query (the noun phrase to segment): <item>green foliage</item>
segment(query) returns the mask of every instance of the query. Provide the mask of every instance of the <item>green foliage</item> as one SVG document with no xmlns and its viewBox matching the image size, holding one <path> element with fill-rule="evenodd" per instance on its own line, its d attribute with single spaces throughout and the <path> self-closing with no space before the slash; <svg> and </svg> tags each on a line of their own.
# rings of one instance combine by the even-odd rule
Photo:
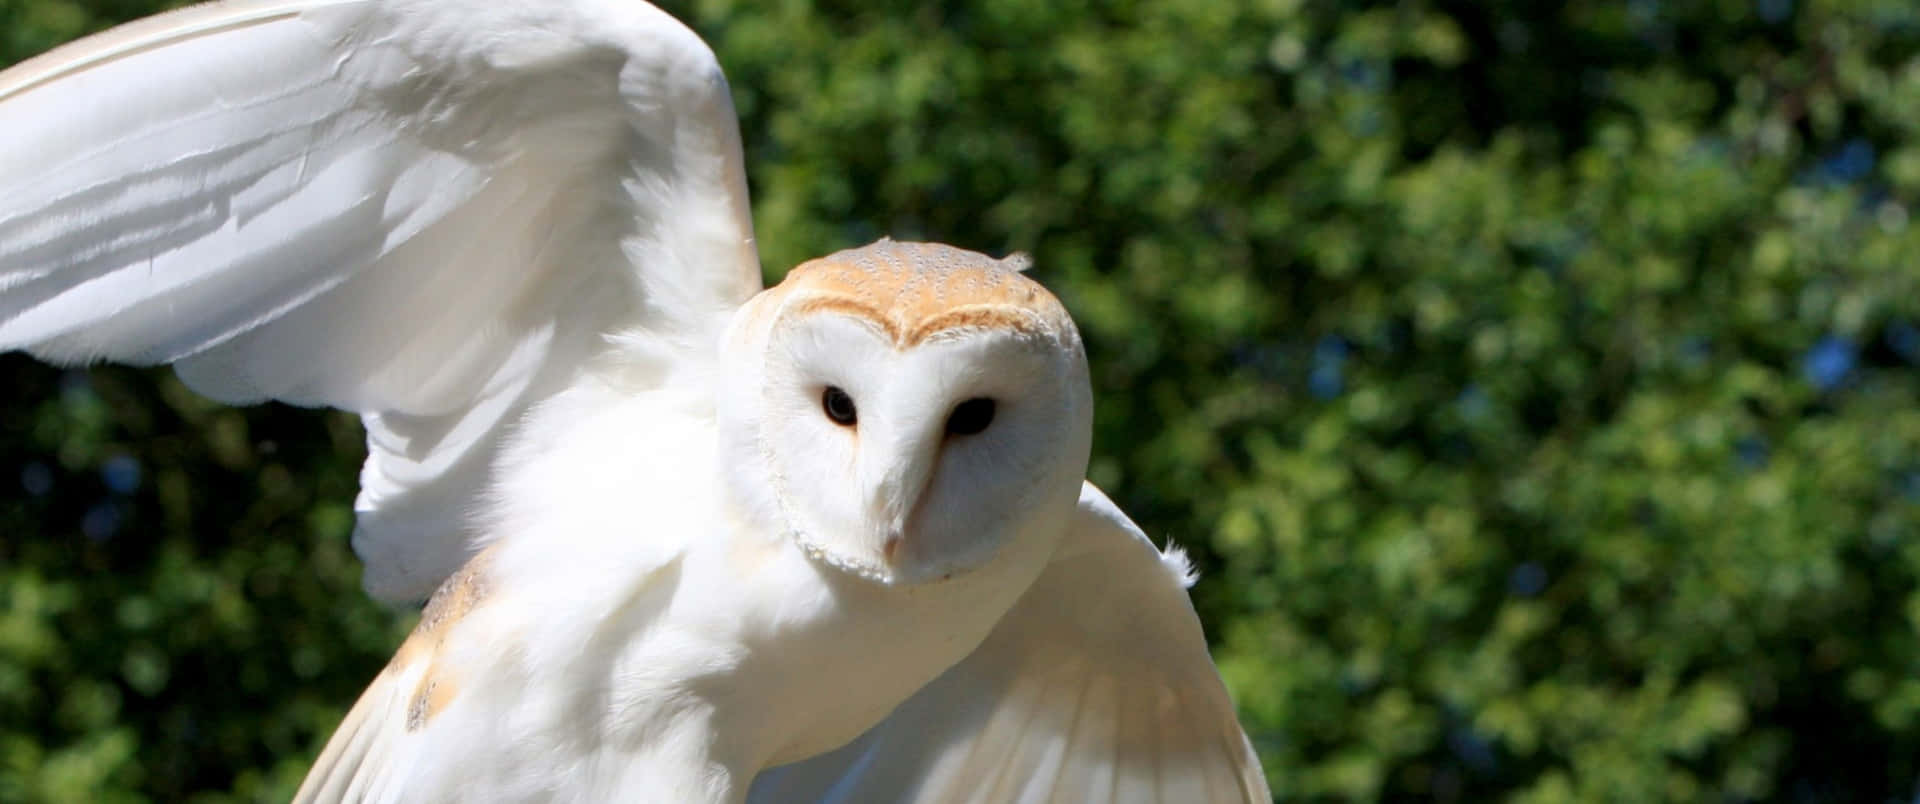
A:
<svg viewBox="0 0 1920 804">
<path fill-rule="evenodd" d="M 9 393 L 0 444 L 8 493 L 0 505 L 0 721 L 0 801 L 286 800 L 316 748 L 398 642 L 403 616 L 377 606 L 357 590 L 360 568 L 347 543 L 356 466 L 363 452 L 357 420 L 343 414 L 323 416 L 282 408 L 227 409 L 193 395 L 169 375 L 123 370 L 60 373 L 13 356 L 0 363 Z"/>
<path fill-rule="evenodd" d="M 1223 666 L 1281 798 L 1579 801 L 1734 800 L 1859 801 L 1911 796 L 1920 761 L 1920 306 L 1920 229 L 1908 221 L 1920 189 L 1920 10 L 1895 0 L 1303 3 L 1296 0 L 1096 0 L 848 3 L 687 0 L 668 7 L 712 41 L 733 82 L 749 152 L 763 257 L 771 270 L 885 234 L 1028 252 L 1083 325 L 1101 404 L 1093 476 L 1150 532 L 1191 546 L 1208 572 L 1195 592 Z M 152 373 L 63 374 L 9 358 L 0 444 L 0 800 L 279 798 L 394 641 L 401 618 L 364 602 L 344 537 L 359 449 L 352 421 L 280 409 L 220 410 Z M 147 9 L 144 4 L 0 0 L 0 61 Z"/>
</svg>

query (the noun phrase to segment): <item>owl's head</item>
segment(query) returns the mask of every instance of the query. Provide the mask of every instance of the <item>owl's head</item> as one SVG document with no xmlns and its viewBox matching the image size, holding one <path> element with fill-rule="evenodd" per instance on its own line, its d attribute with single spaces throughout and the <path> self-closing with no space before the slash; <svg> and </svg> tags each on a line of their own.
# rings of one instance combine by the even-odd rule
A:
<svg viewBox="0 0 1920 804">
<path fill-rule="evenodd" d="M 1071 514 L 1089 457 L 1092 404 L 1084 352 L 1073 321 L 1052 294 L 1020 273 L 1025 258 L 1001 260 L 944 245 L 884 240 L 805 263 L 741 309 L 728 332 L 719 417 L 732 494 L 757 516 L 825 563 L 883 583 L 918 584 L 952 577 L 989 564 L 1011 541 L 1055 538 Z"/>
</svg>

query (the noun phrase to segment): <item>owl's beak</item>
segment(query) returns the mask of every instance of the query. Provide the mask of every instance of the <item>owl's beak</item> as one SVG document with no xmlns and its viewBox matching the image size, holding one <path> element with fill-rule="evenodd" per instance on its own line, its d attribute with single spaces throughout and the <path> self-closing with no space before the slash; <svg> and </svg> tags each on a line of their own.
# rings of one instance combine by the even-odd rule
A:
<svg viewBox="0 0 1920 804">
<path fill-rule="evenodd" d="M 874 536 L 885 562 L 897 566 L 903 549 L 911 552 L 909 527 L 920 498 L 928 485 L 937 462 L 941 440 L 936 433 L 906 432 L 892 433 L 863 432 L 863 451 L 873 450 L 862 456 L 862 484 L 866 492 L 868 518 L 875 531 Z"/>
</svg>

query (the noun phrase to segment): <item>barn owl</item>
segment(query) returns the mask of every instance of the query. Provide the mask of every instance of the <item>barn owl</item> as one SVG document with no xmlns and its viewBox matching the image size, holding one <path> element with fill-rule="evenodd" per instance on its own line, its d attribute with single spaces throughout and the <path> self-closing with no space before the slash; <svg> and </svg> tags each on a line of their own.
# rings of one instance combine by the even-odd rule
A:
<svg viewBox="0 0 1920 804">
<path fill-rule="evenodd" d="M 1085 477 L 1093 402 L 1080 337 L 1062 304 L 1010 261 L 942 245 L 884 240 L 808 262 L 761 291 L 736 122 L 716 58 L 690 30 L 637 0 L 248 0 L 195 7 L 111 30 L 0 73 L 0 345 L 59 362 L 169 363 L 194 390 L 233 404 L 271 399 L 358 411 L 368 439 L 354 538 L 371 595 L 428 602 L 418 627 L 347 715 L 308 775 L 298 801 L 1164 801 L 1267 801 L 1269 793 L 1184 592 L 1194 576 L 1179 551 L 1160 551 Z"/>
</svg>

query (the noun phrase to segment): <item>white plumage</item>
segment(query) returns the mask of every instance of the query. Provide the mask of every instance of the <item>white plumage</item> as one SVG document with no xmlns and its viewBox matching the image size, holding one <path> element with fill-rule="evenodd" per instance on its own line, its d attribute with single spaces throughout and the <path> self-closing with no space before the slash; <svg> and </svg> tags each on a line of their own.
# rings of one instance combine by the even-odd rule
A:
<svg viewBox="0 0 1920 804">
<path fill-rule="evenodd" d="M 230 403 L 272 399 L 358 411 L 369 433 L 355 537 L 371 594 L 400 601 L 433 596 L 420 626 L 341 724 L 299 796 L 312 801 L 1256 801 L 1267 791 L 1184 594 L 1191 573 L 1177 553 L 1162 554 L 1084 477 L 1092 408 L 1079 336 L 1059 303 L 1010 264 L 949 247 L 884 241 L 797 267 L 779 287 L 761 292 L 735 120 L 718 63 L 695 35 L 651 6 L 631 1 L 252 0 L 195 7 L 109 31 L 0 73 L 0 345 L 61 362 L 171 363 L 194 389 Z"/>
</svg>

